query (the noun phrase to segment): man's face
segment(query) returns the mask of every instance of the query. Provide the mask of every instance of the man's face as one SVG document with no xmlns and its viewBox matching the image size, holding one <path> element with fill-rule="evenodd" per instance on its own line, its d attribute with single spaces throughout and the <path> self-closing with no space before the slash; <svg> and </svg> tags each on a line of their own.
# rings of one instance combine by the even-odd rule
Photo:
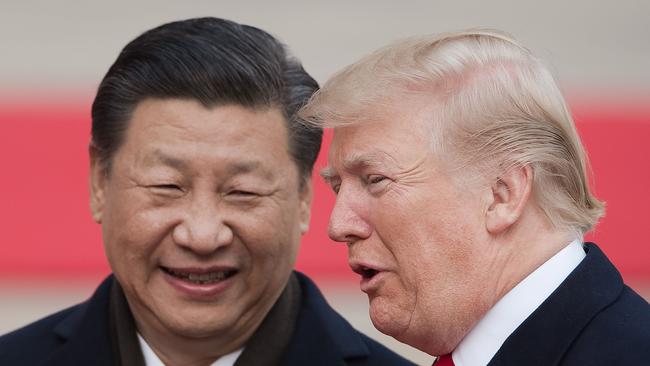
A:
<svg viewBox="0 0 650 366">
<path fill-rule="evenodd" d="M 123 144 L 114 155 L 110 175 L 103 176 L 96 161 L 92 168 L 91 183 L 94 217 L 102 226 L 106 253 L 112 269 L 123 288 L 142 334 L 170 335 L 194 338 L 215 337 L 233 342 L 233 347 L 238 347 L 259 324 L 284 288 L 293 267 L 301 235 L 307 228 L 309 219 L 310 185 L 300 188 L 298 171 L 288 152 L 288 140 L 284 117 L 278 109 L 252 110 L 239 106 L 221 106 L 208 109 L 194 101 L 174 99 L 150 99 L 140 103 L 134 111 Z"/>
<path fill-rule="evenodd" d="M 429 347 L 445 348 L 444 343 L 460 324 L 468 321 L 464 317 L 480 302 L 482 263 L 487 240 L 483 219 L 482 190 L 465 188 L 458 176 L 453 177 L 444 159 L 432 152 L 430 121 L 435 111 L 425 100 L 401 101 L 399 109 L 390 109 L 369 123 L 335 128 L 329 155 L 329 166 L 323 173 L 337 194 L 336 203 L 330 219 L 329 234 L 333 240 L 348 243 L 349 263 L 353 270 L 361 274 L 361 289 L 369 296 L 371 320 L 379 330 L 404 342 L 422 349 Z"/>
</svg>

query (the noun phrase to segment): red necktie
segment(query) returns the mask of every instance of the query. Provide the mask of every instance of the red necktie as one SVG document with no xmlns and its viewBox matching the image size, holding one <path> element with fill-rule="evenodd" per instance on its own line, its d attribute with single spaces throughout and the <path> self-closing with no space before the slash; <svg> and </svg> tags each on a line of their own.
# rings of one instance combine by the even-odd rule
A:
<svg viewBox="0 0 650 366">
<path fill-rule="evenodd" d="M 438 357 L 434 363 L 435 366 L 454 366 L 453 360 L 450 353 L 445 355 L 442 355 Z"/>
</svg>

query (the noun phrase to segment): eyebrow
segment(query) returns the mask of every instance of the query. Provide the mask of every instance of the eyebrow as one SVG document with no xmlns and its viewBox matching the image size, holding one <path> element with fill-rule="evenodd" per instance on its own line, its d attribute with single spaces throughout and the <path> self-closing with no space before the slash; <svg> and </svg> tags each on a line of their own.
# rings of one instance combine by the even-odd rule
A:
<svg viewBox="0 0 650 366">
<path fill-rule="evenodd" d="M 326 167 L 320 170 L 319 175 L 327 182 L 331 182 L 334 178 L 338 176 L 338 174 L 333 167 L 329 166 Z"/>
<path fill-rule="evenodd" d="M 265 176 L 271 176 L 270 172 L 264 169 L 259 169 L 263 166 L 260 162 L 256 161 L 248 161 L 244 162 L 237 162 L 233 164 L 229 164 L 227 168 L 227 175 L 232 176 L 249 173 L 256 171 L 261 172 Z"/>
<path fill-rule="evenodd" d="M 272 172 L 265 169 L 260 169 L 264 166 L 258 161 L 245 161 L 241 162 L 236 162 L 227 165 L 226 172 L 226 176 L 234 176 L 253 172 L 257 172 L 266 178 L 270 178 L 273 176 Z M 159 150 L 155 150 L 151 161 L 157 161 L 167 166 L 169 166 L 178 170 L 182 170 L 186 168 L 187 164 L 184 160 L 169 155 Z"/>
<path fill-rule="evenodd" d="M 184 168 L 186 164 L 184 161 L 175 157 L 168 155 L 160 150 L 156 149 L 150 159 L 150 161 L 159 162 L 163 164 L 180 170 Z"/>
</svg>

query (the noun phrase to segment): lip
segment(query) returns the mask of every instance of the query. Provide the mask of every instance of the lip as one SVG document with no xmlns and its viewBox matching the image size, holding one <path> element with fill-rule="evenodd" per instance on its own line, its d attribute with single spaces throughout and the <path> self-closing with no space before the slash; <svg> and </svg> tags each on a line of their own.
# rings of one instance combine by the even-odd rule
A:
<svg viewBox="0 0 650 366">
<path fill-rule="evenodd" d="M 200 284 L 185 280 L 172 275 L 161 267 L 160 271 L 167 283 L 171 285 L 182 296 L 194 300 L 210 301 L 219 298 L 227 289 L 231 287 L 239 273 L 235 267 L 225 266 L 197 267 L 170 267 L 164 266 L 164 268 L 176 272 L 191 274 L 203 274 L 226 271 L 234 271 L 235 273 L 224 279 L 214 283 Z"/>
<path fill-rule="evenodd" d="M 383 278 L 387 272 L 381 267 L 377 265 L 373 264 L 355 261 L 350 261 L 349 264 L 351 269 L 361 277 L 360 282 L 360 290 L 366 294 L 370 294 L 378 289 L 380 285 Z M 366 277 L 365 273 L 369 270 L 375 271 L 375 274 L 371 277 Z"/>
<path fill-rule="evenodd" d="M 380 271 L 370 278 L 362 277 L 360 281 L 360 290 L 365 293 L 369 295 L 373 293 L 378 290 L 380 286 L 383 279 L 387 272 Z"/>
</svg>

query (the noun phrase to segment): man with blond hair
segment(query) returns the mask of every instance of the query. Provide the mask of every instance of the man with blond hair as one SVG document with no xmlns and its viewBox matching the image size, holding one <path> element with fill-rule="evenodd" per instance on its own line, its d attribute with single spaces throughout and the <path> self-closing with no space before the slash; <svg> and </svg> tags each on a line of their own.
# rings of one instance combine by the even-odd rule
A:
<svg viewBox="0 0 650 366">
<path fill-rule="evenodd" d="M 624 284 L 618 271 L 595 244 L 581 241 L 603 214 L 603 205 L 588 191 L 585 153 L 565 102 L 549 70 L 527 49 L 501 32 L 479 30 L 410 39 L 381 49 L 335 75 L 300 113 L 309 122 L 334 129 L 328 167 L 321 173 L 337 195 L 329 226 L 330 238 L 348 244 L 350 268 L 361 275 L 361 290 L 369 295 L 371 321 L 381 331 L 430 354 L 441 356 L 437 364 L 464 366 L 501 365 L 650 365 L 650 305 Z"/>
</svg>

